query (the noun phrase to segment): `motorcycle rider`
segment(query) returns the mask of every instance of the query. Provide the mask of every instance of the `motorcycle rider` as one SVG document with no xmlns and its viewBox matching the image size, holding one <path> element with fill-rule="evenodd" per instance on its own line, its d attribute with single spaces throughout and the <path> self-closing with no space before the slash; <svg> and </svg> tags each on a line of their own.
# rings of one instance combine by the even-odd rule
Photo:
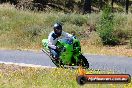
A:
<svg viewBox="0 0 132 88">
<path fill-rule="evenodd" d="M 56 44 L 58 40 L 59 39 L 65 37 L 72 37 L 73 35 L 63 31 L 62 29 L 62 25 L 59 23 L 55 23 L 53 27 L 53 31 L 49 34 L 48 39 L 48 46 L 52 55 L 53 55 L 54 59 L 57 60 L 59 59 L 59 49 L 56 45 Z"/>
</svg>

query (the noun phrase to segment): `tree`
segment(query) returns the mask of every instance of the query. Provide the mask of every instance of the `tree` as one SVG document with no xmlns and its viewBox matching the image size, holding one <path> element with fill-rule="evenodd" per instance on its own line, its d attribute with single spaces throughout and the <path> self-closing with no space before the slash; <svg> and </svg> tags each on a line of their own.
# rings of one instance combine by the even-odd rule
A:
<svg viewBox="0 0 132 88">
<path fill-rule="evenodd" d="M 102 0 L 99 0 L 99 9 L 102 10 L 103 4 Z"/>
<path fill-rule="evenodd" d="M 8 1 L 9 0 L 0 0 L 0 3 L 4 3 Z"/>
<path fill-rule="evenodd" d="M 128 14 L 129 2 L 129 0 L 126 0 L 126 13 Z"/>
<path fill-rule="evenodd" d="M 93 1 L 89 0 L 84 0 L 83 13 L 83 14 L 90 13 L 91 13 L 91 2 Z"/>
<path fill-rule="evenodd" d="M 114 18 L 114 14 L 112 13 L 111 6 L 105 6 L 103 10 L 103 12 L 100 19 L 99 23 L 97 25 L 97 32 L 101 38 L 104 45 L 115 45 L 119 43 L 119 41 L 118 37 L 114 35 L 114 27 L 115 23 Z"/>
<path fill-rule="evenodd" d="M 114 0 L 111 1 L 111 5 L 112 9 L 111 7 L 113 13 L 113 6 Z"/>
<path fill-rule="evenodd" d="M 73 10 L 74 8 L 74 0 L 68 0 L 64 3 L 67 3 L 65 5 L 69 10 Z"/>
</svg>

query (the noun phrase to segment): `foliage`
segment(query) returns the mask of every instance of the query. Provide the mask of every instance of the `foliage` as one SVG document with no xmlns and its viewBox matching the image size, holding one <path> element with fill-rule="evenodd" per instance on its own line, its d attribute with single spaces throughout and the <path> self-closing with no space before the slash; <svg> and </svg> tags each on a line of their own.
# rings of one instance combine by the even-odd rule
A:
<svg viewBox="0 0 132 88">
<path fill-rule="evenodd" d="M 132 29 L 129 37 L 129 41 L 128 46 L 131 50 L 132 48 Z"/>
<path fill-rule="evenodd" d="M 72 17 L 71 22 L 73 24 L 78 25 L 76 26 L 81 26 L 86 23 L 87 23 L 87 17 L 79 15 L 76 15 Z"/>
<path fill-rule="evenodd" d="M 4 5 L 0 5 L 0 48 L 17 49 L 39 49 L 40 51 L 41 45 L 41 41 L 43 38 L 47 38 L 49 33 L 53 30 L 52 25 L 57 21 L 59 21 L 63 23 L 63 27 L 64 31 L 71 33 L 71 31 L 75 31 L 76 35 L 80 40 L 84 40 L 85 39 L 88 41 L 90 40 L 91 44 L 94 45 L 100 45 L 102 40 L 100 40 L 99 31 L 99 23 L 98 25 L 99 20 L 102 16 L 102 13 L 96 14 L 95 13 L 82 15 L 80 14 L 72 13 L 66 14 L 62 12 L 50 11 L 52 12 L 37 12 L 26 10 L 18 10 L 14 8 L 14 6 L 7 4 L 2 4 Z M 127 15 L 123 13 L 114 13 L 114 21 L 112 21 L 114 25 L 112 27 L 114 32 L 112 32 L 113 35 L 120 39 L 122 39 L 122 43 L 130 41 L 130 39 L 129 39 L 132 32 L 132 15 L 130 14 Z M 102 52 L 96 48 L 92 49 L 91 50 L 91 46 L 89 46 L 89 42 L 84 41 L 87 44 L 83 45 L 82 44 L 83 51 L 89 52 L 96 53 L 97 50 L 100 55 Z M 91 33 L 90 37 L 89 34 L 89 25 L 96 25 L 97 23 L 97 30 L 95 27 L 95 33 Z M 129 52 L 125 52 L 127 51 L 124 47 L 123 49 L 123 54 L 118 48 L 118 54 L 121 53 L 121 55 L 132 56 L 131 51 Z M 108 51 L 107 47 L 104 51 L 104 53 L 106 53 L 111 54 L 108 52 L 106 52 L 106 50 Z M 110 52 L 113 53 L 112 55 L 116 53 Z M 110 29 L 107 25 L 106 27 L 107 27 Z M 98 33 L 98 34 L 96 33 L 97 31 Z"/>
<path fill-rule="evenodd" d="M 99 36 L 96 32 L 92 32 L 89 36 L 90 39 L 89 40 L 92 46 L 93 45 L 98 46 L 102 46 L 102 42 L 100 37 Z"/>
<path fill-rule="evenodd" d="M 51 68 L 35 67 L 29 67 L 14 65 L 10 65 L 0 64 L 0 87 L 3 88 L 80 88 L 80 87 L 80 85 L 76 83 L 77 70 L 73 70 L 60 68 Z M 82 86 L 81 87 L 82 88 L 130 88 L 132 87 L 132 83 L 128 83 L 130 84 L 86 84 Z M 106 72 L 107 71 L 91 70 L 89 69 L 85 71 L 87 71 L 87 74 L 109 74 L 114 72 L 110 71 Z"/>
<path fill-rule="evenodd" d="M 83 8 L 85 0 L 0 0 L 0 3 L 10 2 L 11 4 L 16 5 L 17 8 L 22 9 L 27 9 L 40 11 L 44 11 L 48 9 L 49 10 L 53 9 L 59 11 L 57 10 L 61 11 L 59 10 L 66 12 L 81 12 Z M 110 3 L 112 1 L 108 0 L 92 0 L 92 11 L 99 11 L 100 8 L 101 10 L 100 6 L 101 7 Z M 120 0 L 120 1 L 118 0 L 114 2 L 117 6 L 118 4 L 118 8 L 114 7 L 114 9 L 117 9 L 119 11 L 123 11 L 123 6 L 125 6 L 125 5 L 124 1 Z M 98 7 L 99 9 L 97 9 Z"/>
<path fill-rule="evenodd" d="M 130 38 L 130 41 L 129 46 L 132 50 L 132 38 Z"/>
<path fill-rule="evenodd" d="M 108 45 L 114 45 L 118 44 L 119 40 L 118 39 L 114 34 L 114 16 L 112 12 L 110 7 L 108 6 L 107 5 L 104 9 L 102 14 L 98 25 L 97 26 L 97 31 L 99 34 L 103 42 L 103 44 Z"/>
</svg>

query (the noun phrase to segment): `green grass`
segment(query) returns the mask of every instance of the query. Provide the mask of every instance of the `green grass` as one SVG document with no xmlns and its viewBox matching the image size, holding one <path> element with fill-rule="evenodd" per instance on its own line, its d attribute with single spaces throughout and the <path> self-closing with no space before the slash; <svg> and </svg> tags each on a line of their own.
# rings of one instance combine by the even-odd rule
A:
<svg viewBox="0 0 132 88">
<path fill-rule="evenodd" d="M 65 14 L 62 12 L 49 11 L 47 12 L 35 12 L 26 10 L 18 10 L 13 7 L 13 6 L 6 4 L 2 4 L 4 5 L 0 5 L 0 48 L 11 49 L 23 49 L 40 50 L 42 47 L 41 41 L 43 38 L 47 38 L 48 34 L 53 30 L 52 25 L 57 21 L 61 21 L 63 24 L 64 31 L 68 32 L 75 31 L 77 36 L 80 40 L 84 40 L 84 39 L 88 40 L 88 43 L 83 45 L 85 45 L 86 46 L 82 46 L 82 51 L 86 53 L 92 53 L 96 54 L 97 50 L 90 49 L 89 44 L 97 46 L 100 48 L 100 44 L 102 46 L 101 42 L 102 42 L 98 35 L 91 33 L 89 37 L 89 31 L 91 27 L 91 25 L 94 25 L 94 28 L 97 23 L 101 14 L 101 13 L 95 14 L 97 13 L 88 14 L 84 15 L 73 13 Z M 132 28 L 131 23 L 132 25 L 132 15 L 130 14 L 127 15 L 123 13 L 115 13 L 115 16 L 116 26 L 114 27 L 117 32 L 116 35 L 122 36 L 131 35 Z M 124 55 L 130 56 L 131 55 L 123 54 Z M 126 40 L 123 40 L 121 41 L 126 42 Z M 88 52 L 90 51 L 88 50 L 94 50 L 92 51 Z"/>
<path fill-rule="evenodd" d="M 64 69 L 58 68 L 52 68 L 54 69 L 48 68 L 38 68 L 26 67 L 22 67 L 15 65 L 10 65 L 0 64 L 0 88 L 81 88 L 100 88 L 130 88 L 132 87 L 132 83 L 126 84 L 86 84 L 82 86 L 78 85 L 76 81 L 77 71 L 77 70 Z M 107 73 L 108 75 L 108 72 L 104 72 L 89 70 L 87 70 L 87 74 L 93 74 Z"/>
</svg>

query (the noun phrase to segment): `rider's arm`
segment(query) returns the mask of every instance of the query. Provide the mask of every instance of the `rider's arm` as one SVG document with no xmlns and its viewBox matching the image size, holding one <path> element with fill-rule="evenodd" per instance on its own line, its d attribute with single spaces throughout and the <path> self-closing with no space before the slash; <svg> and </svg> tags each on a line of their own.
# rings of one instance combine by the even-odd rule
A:
<svg viewBox="0 0 132 88">
<path fill-rule="evenodd" d="M 51 32 L 48 37 L 48 46 L 53 49 L 56 49 L 54 37 L 53 39 L 52 34 Z"/>
<path fill-rule="evenodd" d="M 63 31 L 62 34 L 66 37 L 72 37 L 73 35 Z"/>
</svg>

